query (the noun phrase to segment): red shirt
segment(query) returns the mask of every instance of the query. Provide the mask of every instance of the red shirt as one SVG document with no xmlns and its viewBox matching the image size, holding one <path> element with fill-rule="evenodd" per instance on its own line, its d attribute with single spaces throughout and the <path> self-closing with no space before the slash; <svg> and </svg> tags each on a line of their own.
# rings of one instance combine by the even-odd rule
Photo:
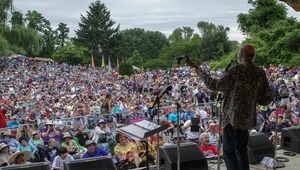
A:
<svg viewBox="0 0 300 170">
<path fill-rule="evenodd" d="M 6 111 L 7 113 L 6 109 L 0 109 L 0 128 L 4 128 L 7 127 L 7 124 Z"/>
<path fill-rule="evenodd" d="M 202 151 L 205 156 L 211 156 L 219 154 L 218 153 L 218 152 L 215 146 L 211 145 L 205 146 L 200 145 L 199 147 L 201 151 Z"/>
</svg>

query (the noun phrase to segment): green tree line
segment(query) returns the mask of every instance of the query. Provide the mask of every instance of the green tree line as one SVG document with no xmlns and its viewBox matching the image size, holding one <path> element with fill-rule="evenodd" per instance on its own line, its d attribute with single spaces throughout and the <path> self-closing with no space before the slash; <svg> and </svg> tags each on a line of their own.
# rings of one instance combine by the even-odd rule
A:
<svg viewBox="0 0 300 170">
<path fill-rule="evenodd" d="M 124 30 L 120 30 L 120 25 L 113 20 L 106 5 L 99 0 L 91 3 L 86 12 L 79 17 L 79 27 L 75 32 L 75 37 L 69 37 L 69 29 L 67 24 L 63 23 L 58 24 L 57 29 L 53 29 L 51 23 L 42 14 L 37 11 L 28 11 L 24 14 L 20 11 L 14 9 L 13 0 L 0 0 L 0 56 L 10 55 L 16 53 L 34 57 L 41 57 L 50 58 L 60 63 L 65 62 L 71 64 L 78 64 L 89 65 L 93 55 L 96 66 L 100 66 L 103 56 L 107 64 L 109 56 L 113 67 L 117 67 L 117 61 L 122 62 L 144 68 L 159 68 L 168 69 L 178 64 L 174 58 L 185 54 L 198 64 L 207 61 L 213 62 L 214 68 L 224 68 L 230 60 L 236 57 L 238 46 L 238 42 L 229 40 L 228 35 L 230 29 L 222 25 L 216 25 L 207 21 L 200 21 L 195 24 L 197 30 L 187 27 L 175 28 L 171 35 L 167 36 L 158 31 L 150 31 L 139 28 L 133 28 Z M 254 45 L 257 50 L 257 57 L 256 61 L 261 65 L 275 64 L 294 65 L 299 65 L 299 46 L 300 34 L 299 23 L 295 18 L 287 16 L 287 8 L 276 0 L 249 0 L 248 2 L 253 7 L 246 13 L 242 13 L 237 16 L 237 21 L 239 25 L 239 30 L 246 36 L 245 43 L 250 43 Z"/>
</svg>

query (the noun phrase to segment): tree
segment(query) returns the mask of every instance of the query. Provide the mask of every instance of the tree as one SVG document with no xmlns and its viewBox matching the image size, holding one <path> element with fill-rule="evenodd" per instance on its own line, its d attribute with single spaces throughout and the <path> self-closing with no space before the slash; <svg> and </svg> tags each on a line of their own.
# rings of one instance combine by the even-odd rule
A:
<svg viewBox="0 0 300 170">
<path fill-rule="evenodd" d="M 230 49 L 231 45 L 227 35 L 230 29 L 228 27 L 220 26 L 222 25 L 217 26 L 212 23 L 202 21 L 197 23 L 198 28 L 202 37 L 201 54 L 201 56 L 204 61 L 213 60 L 217 60 L 221 58 L 223 56 L 230 53 L 232 49 Z"/>
<path fill-rule="evenodd" d="M 108 56 L 114 56 L 114 50 L 119 44 L 119 25 L 115 26 L 115 22 L 111 18 L 110 12 L 104 4 L 97 0 L 90 5 L 86 16 L 81 15 L 80 19 L 81 21 L 79 24 L 79 29 L 74 31 L 78 37 L 74 40 L 77 45 L 84 46 L 88 48 L 90 52 L 94 54 L 95 60 L 96 65 L 101 63 L 101 55 Z"/>
<path fill-rule="evenodd" d="M 18 11 L 14 11 L 12 14 L 11 21 L 12 28 L 14 28 L 18 26 L 23 26 L 25 25 L 23 15 L 22 13 Z"/>
<path fill-rule="evenodd" d="M 168 45 L 168 41 L 165 35 L 164 36 L 161 32 L 155 31 L 147 31 L 143 29 L 139 28 L 135 28 L 133 29 L 129 29 L 121 31 L 121 40 L 122 38 L 121 44 L 119 48 L 119 56 L 123 56 L 125 60 L 129 58 L 135 50 L 138 50 L 143 60 L 144 61 L 158 57 L 162 49 L 163 48 Z"/>
<path fill-rule="evenodd" d="M 55 61 L 59 63 L 67 63 L 73 65 L 81 64 L 86 65 L 88 65 L 90 62 L 90 58 L 89 51 L 86 47 L 78 46 L 69 43 L 64 46 L 59 48 L 58 48 L 52 56 L 51 58 Z"/>
<path fill-rule="evenodd" d="M 177 27 L 169 37 L 169 41 L 172 43 L 170 45 L 163 48 L 159 58 L 162 60 L 164 60 L 168 63 L 168 67 L 176 67 L 182 64 L 184 63 L 174 63 L 174 58 L 180 56 L 187 54 L 193 61 L 200 61 L 202 60 L 198 57 L 201 55 L 201 48 L 202 40 L 199 36 L 198 34 L 194 34 L 192 29 L 188 27 L 183 27 L 183 29 Z"/>
<path fill-rule="evenodd" d="M 42 50 L 40 54 L 41 57 L 49 58 L 54 52 L 55 48 L 56 36 L 55 38 L 56 32 L 53 30 L 52 29 L 51 24 L 49 20 L 45 19 L 42 15 L 42 14 L 34 10 L 32 11 L 28 11 L 26 15 L 27 27 L 36 30 L 42 37 Z"/>
<path fill-rule="evenodd" d="M 248 3 L 252 5 L 254 9 L 249 9 L 249 13 L 247 14 L 239 14 L 237 18 L 237 21 L 239 25 L 239 29 L 241 30 L 243 34 L 250 36 L 257 33 L 258 32 L 263 29 L 272 29 L 274 25 L 273 25 L 276 21 L 284 19 L 288 18 L 287 17 L 287 11 L 286 7 L 282 4 L 279 4 L 277 0 L 249 0 Z"/>
<path fill-rule="evenodd" d="M 61 47 L 63 47 L 66 42 L 68 39 L 69 27 L 68 29 L 67 24 L 63 23 L 59 23 L 57 30 L 56 28 L 57 36 L 57 40 L 56 44 Z"/>
<path fill-rule="evenodd" d="M 134 72 L 133 68 L 131 63 L 127 62 L 122 62 L 120 65 L 119 71 L 120 75 L 127 75 L 129 76 L 133 74 Z"/>
<path fill-rule="evenodd" d="M 1 0 L 0 3 L 0 25 L 5 26 L 8 19 L 8 11 L 13 9 L 13 0 Z"/>
<path fill-rule="evenodd" d="M 245 42 L 253 44 L 256 49 L 256 62 L 261 65 L 276 64 L 282 64 L 284 65 L 296 63 L 297 59 L 299 58 L 300 46 L 300 34 L 298 30 L 300 29 L 300 25 L 298 21 L 294 18 L 287 17 L 287 10 L 285 6 L 279 3 L 275 0 L 254 0 L 248 2 L 254 7 L 245 14 L 238 14 L 238 21 L 240 30 L 246 35 L 249 35 Z"/>
<path fill-rule="evenodd" d="M 129 58 L 128 61 L 129 62 L 133 65 L 136 66 L 140 66 L 141 65 L 143 60 L 142 59 L 141 55 L 140 55 L 138 50 L 135 50 L 132 55 L 133 56 Z"/>
</svg>

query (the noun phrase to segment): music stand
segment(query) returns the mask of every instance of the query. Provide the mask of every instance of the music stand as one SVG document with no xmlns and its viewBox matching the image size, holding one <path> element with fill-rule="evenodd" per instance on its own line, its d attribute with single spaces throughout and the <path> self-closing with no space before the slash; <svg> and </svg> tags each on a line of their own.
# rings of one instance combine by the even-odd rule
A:
<svg viewBox="0 0 300 170">
<path fill-rule="evenodd" d="M 144 120 L 139 122 L 138 122 L 128 125 L 117 130 L 118 132 L 127 136 L 134 140 L 138 141 L 160 132 L 166 129 L 167 129 L 168 126 L 167 125 L 161 126 L 146 120 Z M 147 170 L 149 170 L 149 163 L 148 156 L 149 152 L 148 145 L 148 139 L 146 142 L 146 164 Z"/>
</svg>

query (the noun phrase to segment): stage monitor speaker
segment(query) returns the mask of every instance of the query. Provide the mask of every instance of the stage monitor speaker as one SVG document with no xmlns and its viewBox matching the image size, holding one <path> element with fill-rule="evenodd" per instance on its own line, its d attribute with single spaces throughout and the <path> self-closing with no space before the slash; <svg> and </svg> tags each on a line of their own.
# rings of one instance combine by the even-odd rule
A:
<svg viewBox="0 0 300 170">
<path fill-rule="evenodd" d="M 104 157 L 91 157 L 93 158 L 89 158 L 79 159 L 67 162 L 64 162 L 64 170 L 116 170 L 116 168 L 113 162 L 112 158 Z"/>
<path fill-rule="evenodd" d="M 38 162 L 40 163 L 34 163 L 22 165 L 11 166 L 1 167 L 0 170 L 50 170 L 50 165 L 48 163 L 42 162 Z"/>
<path fill-rule="evenodd" d="M 208 170 L 208 163 L 205 156 L 204 155 L 197 144 L 193 143 L 184 143 L 180 144 L 180 169 L 189 170 Z M 173 145 L 161 146 L 159 149 L 160 158 L 161 166 L 162 167 L 167 170 L 177 170 L 177 145 Z"/>
<path fill-rule="evenodd" d="M 275 147 L 267 137 L 265 134 L 261 133 L 252 133 L 254 134 L 250 134 L 248 144 L 248 155 L 249 163 L 252 164 L 258 164 L 262 161 L 265 156 L 274 158 L 275 154 Z"/>
<path fill-rule="evenodd" d="M 290 127 L 288 128 L 283 128 L 281 132 L 281 148 L 285 150 L 292 151 L 298 153 L 300 153 L 300 127 Z"/>
</svg>

